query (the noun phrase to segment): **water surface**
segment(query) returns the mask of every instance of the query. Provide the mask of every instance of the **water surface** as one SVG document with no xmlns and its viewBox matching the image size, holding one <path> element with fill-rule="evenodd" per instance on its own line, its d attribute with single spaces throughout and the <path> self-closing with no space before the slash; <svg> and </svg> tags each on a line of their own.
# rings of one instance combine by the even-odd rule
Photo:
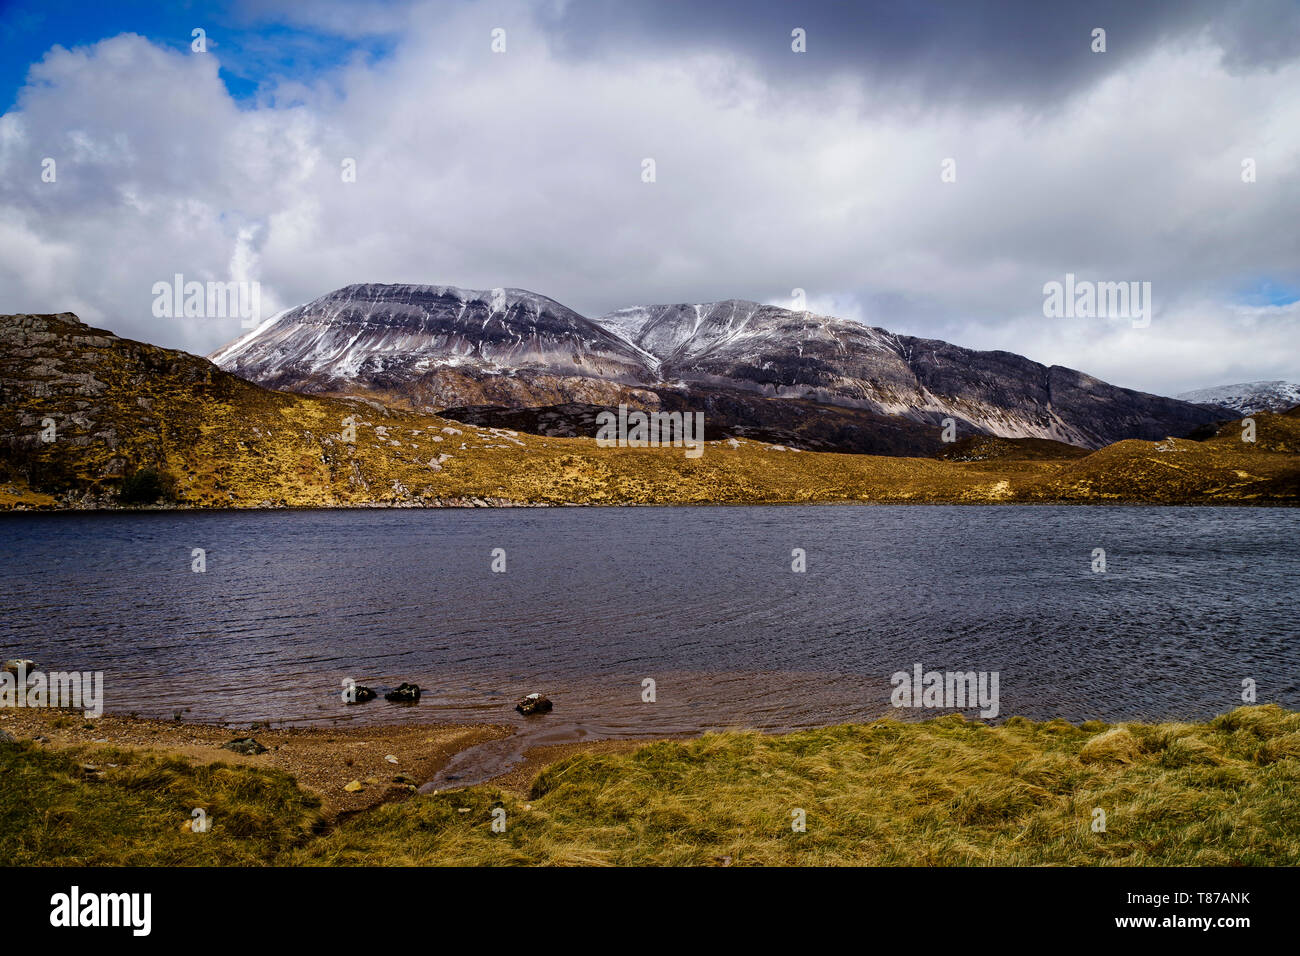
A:
<svg viewBox="0 0 1300 956">
<path fill-rule="evenodd" d="M 589 509 L 417 510 L 15 515 L 0 518 L 0 655 L 30 657 L 44 670 L 102 670 L 107 711 L 235 723 L 270 720 L 291 723 L 442 721 L 513 723 L 538 739 L 648 736 L 742 725 L 776 730 L 868 719 L 889 711 L 890 675 L 920 662 L 927 669 L 999 672 L 1001 717 L 1200 720 L 1238 705 L 1243 678 L 1256 680 L 1260 699 L 1300 708 L 1300 664 L 1294 584 L 1300 570 L 1300 512 L 1293 509 L 1003 506 L 816 506 Z M 347 677 L 379 687 L 417 681 L 426 693 L 417 707 L 342 704 L 341 681 Z M 557 702 L 554 714 L 526 722 L 511 710 L 515 698 L 535 690 Z M 206 550 L 206 573 L 191 572 L 193 548 Z M 807 572 L 790 571 L 794 548 L 806 550 Z M 1106 551 L 1106 573 L 1091 571 L 1095 548 Z M 496 548 L 506 551 L 506 573 L 490 570 Z M 655 680 L 656 702 L 642 701 L 644 679 Z"/>
</svg>

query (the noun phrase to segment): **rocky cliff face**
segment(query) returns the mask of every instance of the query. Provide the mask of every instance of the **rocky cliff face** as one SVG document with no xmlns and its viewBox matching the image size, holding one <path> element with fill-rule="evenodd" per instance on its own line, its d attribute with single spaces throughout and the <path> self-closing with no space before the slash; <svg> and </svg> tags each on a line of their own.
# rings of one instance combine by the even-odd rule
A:
<svg viewBox="0 0 1300 956">
<path fill-rule="evenodd" d="M 85 325 L 72 315 L 0 315 L 0 506 L 111 507 L 122 501 L 126 482 L 147 473 L 157 480 L 162 502 L 189 507 L 242 507 L 290 504 L 324 506 L 378 502 L 433 501 L 443 490 L 437 478 L 452 457 L 447 448 L 462 433 L 440 419 L 397 413 L 363 402 L 295 395 L 267 390 L 221 370 L 203 358 L 126 339 Z"/>
<path fill-rule="evenodd" d="M 72 313 L 57 314 L 0 316 L 0 391 L 4 412 L 0 420 L 0 464 L 10 477 L 21 477 L 35 485 L 90 488 L 102 482 L 115 484 L 131 469 L 154 466 L 165 459 L 169 430 L 158 402 L 166 396 L 217 395 L 251 387 L 246 383 L 224 373 L 203 359 L 129 340 L 86 326 Z"/>
<path fill-rule="evenodd" d="M 1009 352 L 976 352 L 940 341 L 903 336 L 849 321 L 739 300 L 696 305 L 659 305 L 620 310 L 591 321 L 546 297 L 519 290 L 467 291 L 450 287 L 363 285 L 347 287 L 278 317 L 211 356 L 222 368 L 269 387 L 305 392 L 365 394 L 423 410 L 463 407 L 506 410 L 629 404 L 697 408 L 732 435 L 749 435 L 815 449 L 892 454 L 930 454 L 937 450 L 942 422 L 951 417 L 961 433 L 1047 439 L 1093 448 L 1126 438 L 1162 439 L 1232 416 L 1230 412 L 1112 386 L 1072 369 L 1045 366 Z"/>
</svg>

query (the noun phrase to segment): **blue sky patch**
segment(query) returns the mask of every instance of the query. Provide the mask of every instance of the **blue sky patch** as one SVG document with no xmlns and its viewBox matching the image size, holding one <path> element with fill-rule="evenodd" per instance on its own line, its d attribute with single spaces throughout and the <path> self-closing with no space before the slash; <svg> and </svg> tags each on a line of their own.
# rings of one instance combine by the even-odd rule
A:
<svg viewBox="0 0 1300 956">
<path fill-rule="evenodd" d="M 1253 280 L 1239 292 L 1237 298 L 1243 304 L 1256 307 L 1288 305 L 1300 299 L 1300 286 L 1276 281 L 1268 278 Z"/>
<path fill-rule="evenodd" d="M 342 37 L 278 22 L 272 15 L 255 19 L 235 11 L 233 2 L 162 4 L 137 0 L 114 0 L 110 2 L 52 2 L 48 0 L 0 0 L 0 112 L 12 110 L 31 66 L 41 60 L 56 44 L 68 48 L 84 46 L 124 33 L 139 33 L 157 46 L 189 51 L 194 28 L 206 30 L 209 52 L 219 57 L 221 79 L 236 102 L 251 104 L 263 87 L 284 80 L 310 82 L 358 57 L 368 65 L 390 56 L 398 38 L 391 36 Z"/>
</svg>

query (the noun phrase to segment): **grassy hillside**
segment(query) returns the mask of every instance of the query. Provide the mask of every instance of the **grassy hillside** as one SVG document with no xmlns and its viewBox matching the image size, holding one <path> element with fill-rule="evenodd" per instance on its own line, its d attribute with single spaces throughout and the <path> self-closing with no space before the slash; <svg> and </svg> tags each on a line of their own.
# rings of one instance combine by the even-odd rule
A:
<svg viewBox="0 0 1300 956">
<path fill-rule="evenodd" d="M 51 752 L 31 743 L 0 744 L 0 855 L 17 864 L 507 865 L 512 864 L 677 865 L 1297 865 L 1300 859 L 1300 715 L 1271 706 L 1243 707 L 1204 724 L 1035 723 L 1015 717 L 996 728 L 951 716 L 914 724 L 888 720 L 776 736 L 732 732 L 568 758 L 543 769 L 525 793 L 487 785 L 387 803 L 324 828 L 313 800 L 280 772 L 245 766 L 193 765 L 166 756 L 92 749 Z M 214 828 L 203 836 L 183 830 L 193 807 L 208 807 Z M 494 811 L 504 811 L 505 832 L 493 832 Z M 76 819 L 95 821 L 93 827 L 68 827 Z M 1104 811 L 1104 832 L 1093 828 Z M 797 833 L 798 810 L 807 824 Z"/>
<path fill-rule="evenodd" d="M 689 503 L 1123 501 L 1174 503 L 1294 503 L 1300 496 L 1300 416 L 1259 414 L 1257 443 L 1243 443 L 1234 424 L 1207 441 L 1121 442 L 1091 454 L 1050 442 L 979 440 L 946 458 L 926 459 L 800 452 L 752 440 L 709 442 L 702 457 L 688 460 L 679 448 L 598 448 L 590 438 L 548 438 L 468 425 L 365 401 L 271 392 L 224 373 L 202 358 L 126 340 L 64 316 L 0 316 L 0 507 L 112 507 L 122 503 L 123 486 L 146 489 L 133 497 L 181 507 L 232 507 L 499 504 L 685 504 Z"/>
</svg>

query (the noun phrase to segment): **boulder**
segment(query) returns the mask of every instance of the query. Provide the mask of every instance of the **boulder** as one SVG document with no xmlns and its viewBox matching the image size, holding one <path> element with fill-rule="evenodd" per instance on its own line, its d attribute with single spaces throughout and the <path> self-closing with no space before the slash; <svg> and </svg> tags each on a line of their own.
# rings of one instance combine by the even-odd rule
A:
<svg viewBox="0 0 1300 956">
<path fill-rule="evenodd" d="M 223 748 L 242 755 L 259 755 L 267 752 L 267 748 L 262 745 L 252 737 L 248 737 L 230 741 L 222 745 Z"/>
<path fill-rule="evenodd" d="M 390 691 L 384 695 L 387 701 L 397 703 L 416 703 L 420 700 L 421 690 L 418 685 L 404 682 L 394 690 Z"/>
<path fill-rule="evenodd" d="M 525 716 L 550 712 L 553 708 L 552 702 L 546 696 L 536 693 L 532 693 L 518 701 L 515 708 L 518 712 Z"/>
</svg>

